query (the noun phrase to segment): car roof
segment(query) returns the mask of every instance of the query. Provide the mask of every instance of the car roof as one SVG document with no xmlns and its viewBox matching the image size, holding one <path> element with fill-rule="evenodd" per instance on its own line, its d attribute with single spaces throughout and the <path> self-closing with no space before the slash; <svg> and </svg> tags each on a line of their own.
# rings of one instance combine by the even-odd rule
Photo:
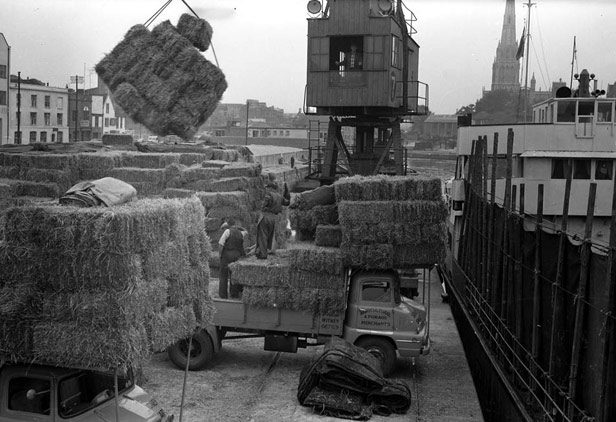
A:
<svg viewBox="0 0 616 422">
<path fill-rule="evenodd" d="M 10 363 L 6 363 L 0 367 L 0 369 L 9 373 L 21 373 L 28 376 L 61 377 L 75 373 L 79 373 L 80 369 L 58 367 L 36 364 Z"/>
</svg>

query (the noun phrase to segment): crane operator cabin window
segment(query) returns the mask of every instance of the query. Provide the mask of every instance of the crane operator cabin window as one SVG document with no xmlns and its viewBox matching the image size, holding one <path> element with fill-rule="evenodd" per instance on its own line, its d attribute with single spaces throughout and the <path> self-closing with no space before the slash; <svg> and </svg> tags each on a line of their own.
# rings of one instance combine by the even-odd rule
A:
<svg viewBox="0 0 616 422">
<path fill-rule="evenodd" d="M 341 37 L 330 37 L 330 70 L 342 72 L 363 70 L 364 49 L 363 42 L 363 37 L 359 36 L 345 36 Z"/>
</svg>

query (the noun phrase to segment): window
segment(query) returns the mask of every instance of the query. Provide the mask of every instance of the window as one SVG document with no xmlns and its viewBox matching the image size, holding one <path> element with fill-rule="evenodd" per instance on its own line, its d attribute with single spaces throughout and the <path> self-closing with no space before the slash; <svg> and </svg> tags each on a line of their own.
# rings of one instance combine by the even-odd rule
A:
<svg viewBox="0 0 616 422">
<path fill-rule="evenodd" d="M 57 142 L 62 143 L 63 141 L 63 132 L 61 131 L 60 130 L 57 134 Z"/>
<path fill-rule="evenodd" d="M 225 130 L 217 129 L 215 131 L 215 135 L 216 137 L 220 137 L 225 136 Z"/>
<path fill-rule="evenodd" d="M 0 79 L 7 79 L 7 66 L 5 65 L 0 65 Z"/>
<path fill-rule="evenodd" d="M 595 179 L 598 180 L 612 180 L 613 166 L 613 160 L 596 160 Z"/>
<path fill-rule="evenodd" d="M 49 113 L 44 113 L 44 122 L 45 126 L 50 126 L 51 124 L 51 114 Z"/>
<path fill-rule="evenodd" d="M 52 96 L 47 95 L 44 98 L 44 107 L 48 109 L 49 107 L 50 109 L 51 97 Z"/>
<path fill-rule="evenodd" d="M 563 100 L 559 101 L 558 100 L 557 119 L 558 122 L 575 122 L 575 112 L 576 102 L 569 100 Z"/>
<path fill-rule="evenodd" d="M 606 122 L 611 123 L 612 121 L 612 113 L 613 103 L 609 102 L 598 102 L 597 122 Z"/>
<path fill-rule="evenodd" d="M 573 162 L 573 179 L 590 179 L 591 169 L 591 159 L 574 159 Z"/>
<path fill-rule="evenodd" d="M 7 105 L 7 100 L 6 91 L 0 91 L 0 105 Z"/>
<path fill-rule="evenodd" d="M 82 120 L 89 120 L 90 116 L 89 112 L 89 108 L 88 107 L 84 107 L 83 111 Z"/>
<path fill-rule="evenodd" d="M 565 179 L 565 171 L 567 167 L 567 159 L 553 159 L 552 162 L 552 169 L 551 178 L 554 179 Z"/>
<path fill-rule="evenodd" d="M 62 97 L 58 97 L 56 103 L 58 104 L 56 104 L 58 109 L 63 109 L 63 99 Z"/>
<path fill-rule="evenodd" d="M 109 118 L 105 118 L 104 121 L 104 125 L 105 127 L 109 127 Z"/>
<path fill-rule="evenodd" d="M 116 119 L 114 118 L 110 118 L 109 121 L 109 125 L 115 127 L 116 125 Z"/>
<path fill-rule="evenodd" d="M 72 110 L 71 113 L 71 122 L 75 122 L 77 119 L 77 112 L 76 110 Z"/>
<path fill-rule="evenodd" d="M 402 62 L 400 58 L 401 44 L 401 39 L 393 35 L 392 36 L 391 66 L 401 69 L 401 62 Z"/>
<path fill-rule="evenodd" d="M 309 71 L 321 71 L 328 70 L 329 66 L 329 39 L 326 37 L 314 37 L 310 39 L 310 56 Z"/>
<path fill-rule="evenodd" d="M 285 136 L 290 136 L 290 131 L 288 130 L 285 131 Z"/>
<path fill-rule="evenodd" d="M 31 107 L 36 108 L 37 106 L 37 95 L 31 95 Z"/>
<path fill-rule="evenodd" d="M 37 136 L 37 132 L 35 131 L 31 131 L 29 135 L 29 142 L 31 143 L 35 143 L 36 141 Z"/>
<path fill-rule="evenodd" d="M 17 144 L 21 144 L 21 132 L 16 132 L 18 131 L 14 132 L 14 143 Z"/>
<path fill-rule="evenodd" d="M 14 411 L 45 415 L 49 415 L 51 402 L 50 399 L 50 390 L 51 386 L 48 380 L 29 377 L 18 377 L 9 380 L 8 395 L 9 399 L 8 408 Z M 33 389 L 35 393 L 34 397 L 28 398 L 28 392 Z"/>
<path fill-rule="evenodd" d="M 41 143 L 47 142 L 47 132 L 43 131 L 40 134 L 40 142 L 43 142 Z"/>
<path fill-rule="evenodd" d="M 108 103 L 106 104 L 105 105 L 105 113 L 107 113 L 107 115 L 110 111 L 110 107 Z"/>
<path fill-rule="evenodd" d="M 578 115 L 581 116 L 589 116 L 594 115 L 594 101 L 579 101 L 578 104 Z"/>
<path fill-rule="evenodd" d="M 364 51 L 363 38 L 362 36 L 339 36 L 335 37 L 331 37 L 330 40 L 329 62 L 330 70 L 345 71 L 357 71 L 363 69 L 363 55 Z"/>
<path fill-rule="evenodd" d="M 63 114 L 61 113 L 57 113 L 57 125 L 62 126 L 63 124 Z"/>
<path fill-rule="evenodd" d="M 32 125 L 36 125 L 37 123 L 37 113 L 35 112 L 31 112 L 30 115 L 30 124 Z"/>
<path fill-rule="evenodd" d="M 387 281 L 367 281 L 362 284 L 362 294 L 361 296 L 363 301 L 380 302 L 391 302 L 391 292 L 390 283 Z"/>
</svg>

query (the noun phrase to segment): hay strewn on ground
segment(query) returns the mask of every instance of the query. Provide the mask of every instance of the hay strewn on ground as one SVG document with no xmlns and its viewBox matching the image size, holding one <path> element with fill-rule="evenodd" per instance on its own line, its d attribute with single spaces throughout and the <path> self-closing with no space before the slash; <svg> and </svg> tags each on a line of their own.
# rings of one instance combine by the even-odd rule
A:
<svg viewBox="0 0 616 422">
<path fill-rule="evenodd" d="M 152 350 L 162 350 L 201 325 L 211 322 L 213 310 L 208 294 L 209 272 L 208 261 L 211 245 L 204 228 L 205 211 L 198 197 L 185 199 L 148 199 L 110 208 L 80 208 L 64 206 L 32 206 L 11 208 L 6 214 L 5 241 L 0 243 L 0 318 L 0 356 L 53 363 L 58 365 L 106 368 L 136 364 L 148 357 Z"/>
</svg>

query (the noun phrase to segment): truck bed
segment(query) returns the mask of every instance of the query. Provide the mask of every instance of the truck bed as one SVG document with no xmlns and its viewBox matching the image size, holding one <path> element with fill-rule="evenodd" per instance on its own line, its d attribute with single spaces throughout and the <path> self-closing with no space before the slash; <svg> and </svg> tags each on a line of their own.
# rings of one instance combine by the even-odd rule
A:
<svg viewBox="0 0 616 422">
<path fill-rule="evenodd" d="M 212 278 L 210 282 L 210 293 L 213 299 L 216 310 L 214 317 L 214 325 L 231 329 L 260 330 L 311 335 L 334 335 L 341 336 L 343 332 L 344 314 L 326 316 L 322 315 L 313 315 L 311 312 L 276 308 L 259 308 L 246 305 L 239 299 L 222 299 L 218 297 L 218 279 Z"/>
</svg>

